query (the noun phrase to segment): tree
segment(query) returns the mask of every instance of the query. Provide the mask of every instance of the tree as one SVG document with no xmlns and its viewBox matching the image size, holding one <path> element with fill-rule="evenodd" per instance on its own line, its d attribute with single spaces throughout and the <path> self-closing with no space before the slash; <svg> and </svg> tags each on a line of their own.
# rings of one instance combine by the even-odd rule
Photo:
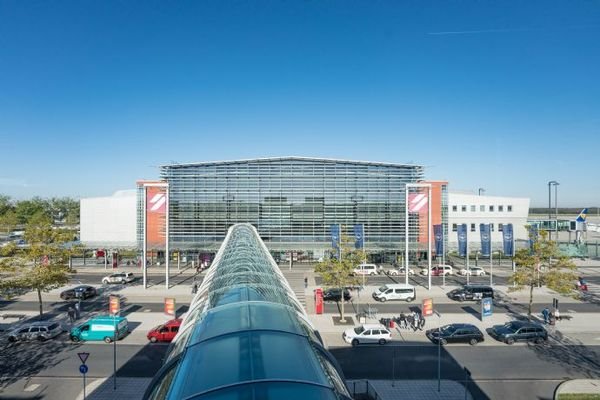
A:
<svg viewBox="0 0 600 400">
<path fill-rule="evenodd" d="M 517 250 L 514 258 L 515 264 L 515 271 L 509 279 L 515 286 L 509 290 L 513 291 L 518 290 L 528 287 L 530 295 L 529 300 L 528 317 L 531 317 L 534 286 L 543 286 L 565 295 L 573 294 L 575 286 L 574 283 L 577 277 L 574 271 L 576 268 L 575 264 L 567 257 L 561 254 L 555 241 L 548 240 L 548 235 L 546 231 L 540 231 L 538 238 L 530 229 L 530 239 L 532 243 L 531 248 Z"/>
<path fill-rule="evenodd" d="M 4 215 L 5 213 L 14 208 L 9 196 L 4 195 L 0 195 L 0 216 Z"/>
<path fill-rule="evenodd" d="M 356 285 L 358 282 L 357 278 L 353 276 L 353 269 L 363 261 L 363 252 L 354 249 L 351 245 L 348 237 L 342 236 L 340 246 L 341 259 L 334 257 L 326 259 L 315 266 L 315 272 L 321 274 L 324 285 L 328 287 L 339 288 L 341 295 L 340 322 L 345 322 L 344 313 L 344 291 L 347 286 Z"/>
<path fill-rule="evenodd" d="M 67 249 L 64 245 L 72 235 L 69 231 L 53 228 L 49 216 L 42 211 L 32 215 L 25 229 L 25 236 L 28 246 L 12 256 L 0 260 L 0 272 L 3 276 L 0 282 L 0 294 L 6 297 L 11 297 L 24 290 L 35 290 L 38 295 L 40 318 L 43 314 L 42 292 L 47 292 L 68 283 L 69 277 L 68 261 L 71 253 L 78 250 L 73 248 Z"/>
<path fill-rule="evenodd" d="M 7 234 L 14 230 L 18 224 L 18 219 L 16 213 L 12 210 L 8 209 L 4 214 L 0 214 L 0 231 L 6 232 Z"/>
</svg>

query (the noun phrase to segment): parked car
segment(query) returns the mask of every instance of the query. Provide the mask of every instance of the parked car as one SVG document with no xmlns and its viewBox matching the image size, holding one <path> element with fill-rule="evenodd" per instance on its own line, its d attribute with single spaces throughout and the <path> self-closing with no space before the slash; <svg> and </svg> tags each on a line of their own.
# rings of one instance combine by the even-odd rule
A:
<svg viewBox="0 0 600 400">
<path fill-rule="evenodd" d="M 388 275 L 393 276 L 405 275 L 405 267 L 401 267 L 397 268 L 389 269 L 383 271 L 384 273 Z M 411 276 L 415 274 L 415 270 L 409 267 L 408 272 L 409 276 Z"/>
<path fill-rule="evenodd" d="M 377 275 L 380 271 L 382 269 L 375 264 L 360 264 L 353 270 L 353 274 L 356 275 L 368 275 L 372 276 Z"/>
<path fill-rule="evenodd" d="M 403 284 L 386 284 L 377 289 L 372 295 L 373 298 L 378 301 L 384 302 L 388 300 L 403 300 L 408 302 L 412 301 L 416 298 L 416 294 L 415 287 L 411 285 Z"/>
<path fill-rule="evenodd" d="M 518 341 L 533 341 L 538 344 L 548 340 L 548 334 L 544 327 L 537 323 L 522 321 L 512 321 L 502 325 L 495 325 L 487 331 L 494 338 L 507 344 L 512 344 Z"/>
<path fill-rule="evenodd" d="M 361 343 L 377 343 L 384 346 L 391 338 L 391 334 L 389 330 L 382 325 L 378 324 L 364 324 L 345 331 L 342 336 L 344 341 L 355 346 Z"/>
<path fill-rule="evenodd" d="M 147 335 L 148 340 L 153 343 L 158 342 L 171 342 L 174 338 L 178 332 L 182 322 L 182 319 L 174 319 L 164 323 L 166 324 L 159 325 L 150 330 Z"/>
<path fill-rule="evenodd" d="M 481 267 L 475 266 L 476 267 L 471 267 L 467 269 L 464 268 L 460 270 L 460 274 L 464 276 L 468 275 L 473 276 L 485 276 L 486 274 L 485 270 Z"/>
<path fill-rule="evenodd" d="M 135 278 L 134 277 L 133 273 L 129 272 L 124 272 L 122 273 L 118 273 L 112 274 L 103 278 L 102 281 L 103 284 L 122 284 L 129 283 L 133 282 Z"/>
<path fill-rule="evenodd" d="M 472 345 L 475 345 L 480 342 L 484 341 L 484 335 L 477 327 L 471 324 L 457 323 L 443 326 L 439 329 L 431 329 L 426 331 L 426 336 L 434 343 L 444 345 L 448 343 L 468 343 Z"/>
<path fill-rule="evenodd" d="M 480 300 L 483 298 L 494 298 L 494 293 L 493 289 L 489 286 L 481 285 L 466 285 L 461 288 L 455 289 L 451 291 L 447 294 L 450 299 L 455 300 L 461 301 L 470 300 Z"/>
<path fill-rule="evenodd" d="M 71 340 L 75 342 L 82 341 L 102 341 L 109 343 L 116 339 L 118 340 L 124 337 L 128 332 L 128 320 L 123 317 L 106 316 L 97 316 L 78 326 L 71 328 L 70 335 Z"/>
<path fill-rule="evenodd" d="M 451 266 L 447 265 L 438 265 L 431 268 L 431 274 L 432 276 L 453 275 L 453 269 Z M 420 270 L 421 275 L 427 276 L 428 274 L 428 268 L 424 268 Z"/>
<path fill-rule="evenodd" d="M 63 331 L 59 323 L 55 322 L 36 322 L 32 323 L 26 324 L 12 331 L 8 335 L 8 341 L 12 342 L 37 340 L 42 342 L 60 335 Z"/>
<path fill-rule="evenodd" d="M 85 285 L 81 285 L 70 289 L 68 289 L 60 293 L 60 298 L 64 300 L 75 299 L 85 299 L 97 296 L 97 290 L 93 286 Z"/>
<path fill-rule="evenodd" d="M 330 289 L 326 289 L 323 293 L 323 300 L 326 301 L 334 301 L 339 302 L 341 299 L 341 290 L 338 288 L 328 288 Z M 344 289 L 344 301 L 350 301 L 351 297 L 351 295 L 348 289 Z"/>
</svg>

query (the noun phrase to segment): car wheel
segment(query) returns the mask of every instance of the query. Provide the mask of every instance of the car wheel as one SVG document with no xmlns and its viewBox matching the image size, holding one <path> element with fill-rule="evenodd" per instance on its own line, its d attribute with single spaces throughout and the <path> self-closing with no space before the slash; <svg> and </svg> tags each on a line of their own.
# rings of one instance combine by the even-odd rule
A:
<svg viewBox="0 0 600 400">
<path fill-rule="evenodd" d="M 410 302 L 414 300 L 412 297 L 408 297 L 406 300 L 406 302 Z"/>
<path fill-rule="evenodd" d="M 537 337 L 536 339 L 535 337 L 534 343 L 538 344 L 542 344 L 544 341 L 545 340 L 541 337 Z"/>
<path fill-rule="evenodd" d="M 80 341 L 78 337 L 76 336 L 70 336 L 71 341 L 74 342 L 78 342 Z"/>
<path fill-rule="evenodd" d="M 155 343 L 157 342 L 157 338 L 153 336 L 153 337 L 150 338 L 150 342 Z"/>
<path fill-rule="evenodd" d="M 469 342 L 469 344 L 473 346 L 473 345 L 477 345 L 478 344 L 478 340 L 474 338 L 471 338 Z"/>
<path fill-rule="evenodd" d="M 43 336 L 38 336 L 37 339 L 39 342 L 43 342 L 47 339 Z"/>
<path fill-rule="evenodd" d="M 375 276 L 375 272 L 371 272 L 370 275 L 371 276 Z"/>
<path fill-rule="evenodd" d="M 17 341 L 16 337 L 12 336 L 9 336 L 8 341 L 12 343 L 13 343 Z"/>
<path fill-rule="evenodd" d="M 102 283 L 106 285 L 107 284 L 109 283 L 108 279 L 104 279 L 103 278 Z"/>
<path fill-rule="evenodd" d="M 378 343 L 380 344 L 378 345 L 384 345 L 386 344 L 386 340 L 384 339 L 379 339 Z"/>
<path fill-rule="evenodd" d="M 514 338 L 507 338 L 505 342 L 506 342 L 506 344 L 510 345 L 514 344 L 515 340 Z"/>
<path fill-rule="evenodd" d="M 443 338 L 439 340 L 440 345 L 444 346 L 447 345 L 447 340 Z"/>
<path fill-rule="evenodd" d="M 386 298 L 385 297 L 381 297 L 380 300 L 382 303 L 385 302 L 386 302 Z"/>
<path fill-rule="evenodd" d="M 112 338 L 110 337 L 105 337 L 104 340 L 105 343 L 110 343 L 112 342 Z"/>
<path fill-rule="evenodd" d="M 354 347 L 358 345 L 359 343 L 358 339 L 353 339 L 351 343 Z"/>
</svg>

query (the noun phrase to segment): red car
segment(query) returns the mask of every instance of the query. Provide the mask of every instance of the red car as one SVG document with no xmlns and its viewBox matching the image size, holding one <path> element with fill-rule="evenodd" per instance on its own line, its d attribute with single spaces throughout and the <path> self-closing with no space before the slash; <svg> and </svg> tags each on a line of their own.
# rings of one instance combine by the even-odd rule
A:
<svg viewBox="0 0 600 400">
<path fill-rule="evenodd" d="M 178 331 L 182 321 L 181 319 L 174 319 L 169 321 L 164 324 L 158 326 L 149 331 L 147 335 L 148 340 L 153 343 L 158 342 L 171 342 L 176 335 Z"/>
</svg>

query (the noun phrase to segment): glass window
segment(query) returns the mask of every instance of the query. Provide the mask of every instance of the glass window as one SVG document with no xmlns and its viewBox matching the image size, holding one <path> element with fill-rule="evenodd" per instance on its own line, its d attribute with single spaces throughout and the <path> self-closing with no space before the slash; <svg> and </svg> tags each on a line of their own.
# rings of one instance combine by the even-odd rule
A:
<svg viewBox="0 0 600 400">
<path fill-rule="evenodd" d="M 461 207 L 461 211 L 464 212 L 468 211 L 467 210 L 467 206 L 466 205 L 462 205 Z"/>
<path fill-rule="evenodd" d="M 505 211 L 504 210 L 504 206 L 503 205 L 499 205 L 498 207 L 498 211 L 501 212 Z"/>
<path fill-rule="evenodd" d="M 492 205 L 489 206 L 489 211 L 492 212 L 494 212 L 494 206 Z"/>
<path fill-rule="evenodd" d="M 503 231 L 503 225 L 504 224 L 500 223 L 498 225 L 498 231 L 501 232 Z"/>
<path fill-rule="evenodd" d="M 480 205 L 480 212 L 485 212 L 485 205 Z"/>
<path fill-rule="evenodd" d="M 476 231 L 476 227 L 475 223 L 471 223 L 470 226 L 470 230 L 471 232 L 475 232 Z"/>
<path fill-rule="evenodd" d="M 490 228 L 491 232 L 494 232 L 494 224 L 492 223 L 490 223 Z"/>
<path fill-rule="evenodd" d="M 475 205 L 471 205 L 470 207 L 470 211 L 473 212 L 477 211 L 476 210 L 476 206 Z"/>
<path fill-rule="evenodd" d="M 507 205 L 507 212 L 512 212 L 512 205 Z"/>
<path fill-rule="evenodd" d="M 454 223 L 452 225 L 452 230 L 453 232 L 457 232 L 457 225 L 458 224 Z"/>
<path fill-rule="evenodd" d="M 457 212 L 457 205 L 453 205 L 452 207 L 452 211 L 455 212 Z"/>
</svg>

